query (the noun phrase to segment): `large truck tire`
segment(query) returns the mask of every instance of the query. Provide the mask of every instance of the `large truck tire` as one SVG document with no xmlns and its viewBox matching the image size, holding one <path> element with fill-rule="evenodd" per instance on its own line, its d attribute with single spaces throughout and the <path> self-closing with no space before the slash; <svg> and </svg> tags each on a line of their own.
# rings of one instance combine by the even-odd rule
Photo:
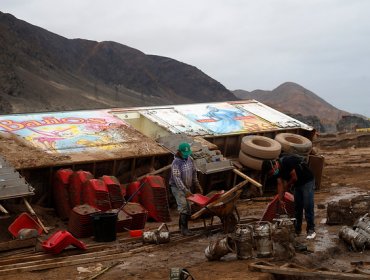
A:
<svg viewBox="0 0 370 280">
<path fill-rule="evenodd" d="M 241 145 L 241 150 L 246 154 L 257 158 L 264 159 L 274 159 L 278 158 L 281 152 L 281 144 L 277 141 L 273 139 L 266 137 L 262 136 L 250 135 L 251 136 L 246 136 L 242 138 Z"/>
<path fill-rule="evenodd" d="M 310 140 L 303 136 L 297 134 L 289 133 L 280 133 L 275 136 L 275 140 L 279 142 L 281 144 L 282 150 L 283 151 L 287 153 L 295 153 L 301 155 L 305 155 L 309 154 L 312 148 L 312 143 Z"/>
<path fill-rule="evenodd" d="M 239 162 L 243 165 L 252 169 L 260 171 L 262 168 L 262 164 L 263 160 L 261 159 L 256 158 L 246 154 L 241 150 L 240 149 L 239 156 Z"/>
</svg>

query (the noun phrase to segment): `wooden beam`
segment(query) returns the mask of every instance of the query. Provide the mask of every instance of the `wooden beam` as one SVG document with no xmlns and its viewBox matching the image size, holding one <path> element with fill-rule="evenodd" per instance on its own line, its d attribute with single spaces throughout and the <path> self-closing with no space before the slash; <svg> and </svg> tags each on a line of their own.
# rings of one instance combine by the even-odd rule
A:
<svg viewBox="0 0 370 280">
<path fill-rule="evenodd" d="M 32 247 L 36 246 L 37 240 L 36 236 L 35 238 L 24 239 L 24 240 L 17 239 L 5 242 L 1 242 L 0 245 L 0 252 L 5 251 L 23 248 Z"/>
<path fill-rule="evenodd" d="M 168 165 L 152 172 L 150 172 L 137 178 L 137 180 L 140 180 L 147 176 L 154 175 L 161 173 L 171 168 L 172 163 Z"/>
<path fill-rule="evenodd" d="M 0 203 L 0 211 L 4 213 L 5 214 L 9 214 L 9 213 Z"/>
<path fill-rule="evenodd" d="M 233 169 L 234 174 L 235 173 L 244 179 L 247 180 L 254 185 L 259 188 L 262 188 L 262 185 L 261 184 L 250 177 L 246 175 L 240 171 L 236 169 Z"/>
<path fill-rule="evenodd" d="M 370 277 L 368 274 L 362 274 L 345 272 L 341 272 L 322 270 L 316 270 L 294 265 L 294 264 L 285 265 L 281 266 L 277 266 L 267 262 L 257 262 L 255 263 L 249 264 L 249 269 L 252 271 L 256 271 L 275 274 L 283 275 L 287 275 L 301 277 L 310 277 L 330 279 L 356 280 L 365 279 L 369 279 Z"/>
</svg>

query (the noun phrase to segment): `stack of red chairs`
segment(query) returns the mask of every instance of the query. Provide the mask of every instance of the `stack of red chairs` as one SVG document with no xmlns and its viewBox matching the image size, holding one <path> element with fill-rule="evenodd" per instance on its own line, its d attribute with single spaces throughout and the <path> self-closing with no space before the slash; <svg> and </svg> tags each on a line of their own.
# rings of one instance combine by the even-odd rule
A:
<svg viewBox="0 0 370 280">
<path fill-rule="evenodd" d="M 169 206 L 168 202 L 167 191 L 164 180 L 161 176 L 145 176 L 141 181 L 142 186 L 139 197 L 139 201 L 148 211 L 148 216 L 158 222 L 167 222 L 171 221 L 169 210 Z"/>
<path fill-rule="evenodd" d="M 113 209 L 117 209 L 121 207 L 123 205 L 124 199 L 123 200 L 124 195 L 122 193 L 121 186 L 117 178 L 113 176 L 109 176 L 105 175 L 101 177 L 101 178 L 107 186 L 109 194 L 111 206 Z"/>
<path fill-rule="evenodd" d="M 136 203 L 140 202 L 139 201 L 140 190 L 138 193 L 137 191 L 140 187 L 141 186 L 141 182 L 140 181 L 136 181 L 128 184 L 126 188 L 126 195 L 125 197 L 127 201 L 132 195 L 136 193 L 136 195 L 129 201 Z"/>
<path fill-rule="evenodd" d="M 75 172 L 70 176 L 69 189 L 69 196 L 70 204 L 71 208 L 72 208 L 78 205 L 83 204 L 83 202 L 81 198 L 85 183 L 89 180 L 93 179 L 95 177 L 89 172 L 80 170 Z"/>
<path fill-rule="evenodd" d="M 285 192 L 283 199 L 284 205 L 285 203 L 284 207 L 281 206 L 279 200 L 278 195 L 276 195 L 266 208 L 262 218 L 261 221 L 267 221 L 272 222 L 273 220 L 274 219 L 279 217 L 279 215 L 286 215 L 286 214 L 291 218 L 295 217 L 294 216 L 294 197 L 291 193 L 287 192 Z"/>
<path fill-rule="evenodd" d="M 124 206 L 123 211 L 125 212 L 132 217 L 132 221 L 130 229 L 133 230 L 140 229 L 144 229 L 147 219 L 148 215 L 148 211 L 142 206 L 138 203 L 135 203 L 129 202 Z"/>
<path fill-rule="evenodd" d="M 121 191 L 123 199 L 125 199 L 125 198 L 127 194 L 127 184 L 120 184 Z"/>
<path fill-rule="evenodd" d="M 69 216 L 71 208 L 69 198 L 69 186 L 70 178 L 73 173 L 74 172 L 70 169 L 59 169 L 56 173 L 53 182 L 53 198 L 56 210 L 59 216 L 62 220 L 65 220 L 69 218 Z"/>
<path fill-rule="evenodd" d="M 73 208 L 70 213 L 70 218 L 68 224 L 68 230 L 76 237 L 80 238 L 89 237 L 93 235 L 93 223 L 91 217 L 91 215 L 96 213 L 101 212 L 100 210 L 87 204 L 83 204 L 85 205 L 79 205 Z"/>
<path fill-rule="evenodd" d="M 99 179 L 91 179 L 85 182 L 82 194 L 82 199 L 83 203 L 85 203 L 97 208 L 103 211 L 106 211 L 112 208 L 111 206 L 108 189 L 106 185 L 103 180 Z"/>
<path fill-rule="evenodd" d="M 43 242 L 42 241 L 42 246 L 45 251 L 49 253 L 56 254 L 60 253 L 63 249 L 71 245 L 72 245 L 78 248 L 85 250 L 87 249 L 86 245 L 82 242 L 73 237 L 72 234 L 67 231 L 60 231 L 62 230 L 55 232 L 52 236 Z"/>
<path fill-rule="evenodd" d="M 124 211 L 122 210 L 120 210 L 117 217 L 116 227 L 116 231 L 119 232 L 123 232 L 131 229 L 132 222 L 133 218 Z M 117 210 L 119 209 L 113 209 L 106 212 L 110 213 L 117 213 Z"/>
</svg>

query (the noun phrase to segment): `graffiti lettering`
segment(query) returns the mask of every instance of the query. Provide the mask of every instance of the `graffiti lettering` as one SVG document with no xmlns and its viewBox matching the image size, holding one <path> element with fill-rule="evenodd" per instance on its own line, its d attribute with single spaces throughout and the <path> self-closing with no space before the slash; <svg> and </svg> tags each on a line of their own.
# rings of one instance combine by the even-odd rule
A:
<svg viewBox="0 0 370 280">
<path fill-rule="evenodd" d="M 20 130 L 29 127 L 36 127 L 48 125 L 65 124 L 84 124 L 82 123 L 91 124 L 104 124 L 108 122 L 102 118 L 87 118 L 87 119 L 75 117 L 71 117 L 58 119 L 54 117 L 43 117 L 42 121 L 33 120 L 29 120 L 21 122 L 16 122 L 12 120 L 0 120 L 0 131 L 5 131 L 10 132 Z"/>
<path fill-rule="evenodd" d="M 26 121 L 21 123 L 25 126 L 23 127 L 37 127 L 43 125 L 43 124 L 37 121 L 33 120 L 34 121 Z"/>
<path fill-rule="evenodd" d="M 85 119 L 81 118 L 71 117 L 67 117 L 69 118 L 62 118 L 60 121 L 63 123 L 74 124 L 78 124 L 85 123 L 86 121 Z"/>
<path fill-rule="evenodd" d="M 4 121 L 0 121 L 0 128 L 1 130 L 10 131 L 18 130 L 24 128 L 24 125 L 21 123 L 14 122 L 11 120 L 2 120 Z"/>
</svg>

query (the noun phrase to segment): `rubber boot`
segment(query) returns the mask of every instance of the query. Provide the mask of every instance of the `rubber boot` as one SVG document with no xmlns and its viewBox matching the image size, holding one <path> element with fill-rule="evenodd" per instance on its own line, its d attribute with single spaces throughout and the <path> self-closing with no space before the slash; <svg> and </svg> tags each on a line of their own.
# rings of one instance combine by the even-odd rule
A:
<svg viewBox="0 0 370 280">
<path fill-rule="evenodd" d="M 181 234 L 185 236 L 189 236 L 194 235 L 188 228 L 188 222 L 189 216 L 185 214 L 180 214 L 180 219 L 179 217 L 180 225 L 181 225 L 180 228 Z"/>
</svg>

